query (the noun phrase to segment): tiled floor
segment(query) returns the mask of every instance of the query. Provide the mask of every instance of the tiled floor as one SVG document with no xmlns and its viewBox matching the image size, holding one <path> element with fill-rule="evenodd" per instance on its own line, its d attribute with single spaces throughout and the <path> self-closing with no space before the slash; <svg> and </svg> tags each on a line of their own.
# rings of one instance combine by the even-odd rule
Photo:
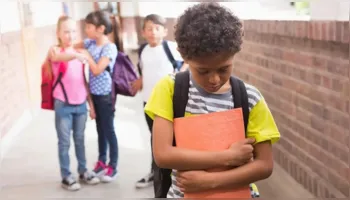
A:
<svg viewBox="0 0 350 200">
<path fill-rule="evenodd" d="M 116 182 L 109 184 L 101 184 L 97 186 L 84 186 L 83 189 L 77 192 L 69 192 L 62 189 L 59 184 L 60 180 L 58 167 L 57 144 L 57 140 L 54 125 L 54 117 L 52 112 L 42 111 L 36 119 L 15 140 L 9 152 L 5 156 L 1 164 L 0 177 L 0 199 L 46 199 L 50 198 L 58 199 L 73 198 L 77 199 L 100 198 L 106 199 L 133 198 L 148 198 L 152 197 L 153 189 L 135 190 L 134 185 L 135 181 L 147 173 L 150 168 L 150 153 L 149 134 L 142 110 L 142 102 L 139 96 L 134 98 L 118 97 L 118 101 L 115 124 L 116 131 L 120 147 L 120 152 L 119 167 L 120 175 Z M 295 198 L 300 197 L 306 198 L 312 196 L 299 186 L 282 170 L 277 165 L 273 175 L 270 179 L 259 183 L 260 189 L 264 198 L 269 199 L 285 199 L 285 197 Z M 89 121 L 87 125 L 86 138 L 86 147 L 89 166 L 92 167 L 97 157 L 97 137 L 94 121 Z M 71 160 L 72 164 L 71 169 L 76 169 L 76 163 L 73 152 L 74 148 L 71 148 Z"/>
</svg>

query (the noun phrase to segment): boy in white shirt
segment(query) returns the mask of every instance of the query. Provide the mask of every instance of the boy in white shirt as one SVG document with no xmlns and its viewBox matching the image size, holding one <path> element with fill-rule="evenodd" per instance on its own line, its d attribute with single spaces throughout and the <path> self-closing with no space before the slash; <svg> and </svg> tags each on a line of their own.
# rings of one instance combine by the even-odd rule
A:
<svg viewBox="0 0 350 200">
<path fill-rule="evenodd" d="M 177 49 L 177 43 L 170 41 L 164 41 L 168 31 L 165 27 L 166 21 L 163 17 L 155 14 L 152 14 L 145 17 L 142 33 L 147 42 L 147 44 L 141 46 L 139 53 L 139 71 L 141 75 L 139 80 L 135 81 L 132 85 L 134 89 L 139 91 L 140 89 L 145 106 L 151 94 L 153 89 L 157 82 L 167 75 L 174 73 L 178 71 L 182 71 L 187 69 L 187 65 L 183 64 L 183 60 Z M 156 192 L 157 188 L 157 180 L 154 181 L 154 172 L 157 167 L 154 161 L 152 153 L 152 168 L 150 173 L 146 176 L 140 179 L 136 184 L 136 188 L 142 188 L 150 186 L 153 184 Z M 153 122 L 149 116 L 145 114 L 146 119 L 150 132 L 152 133 Z"/>
</svg>

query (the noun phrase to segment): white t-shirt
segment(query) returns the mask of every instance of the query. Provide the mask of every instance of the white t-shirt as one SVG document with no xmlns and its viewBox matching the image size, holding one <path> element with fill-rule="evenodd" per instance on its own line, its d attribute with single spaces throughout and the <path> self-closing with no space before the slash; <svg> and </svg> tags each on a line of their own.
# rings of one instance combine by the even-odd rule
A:
<svg viewBox="0 0 350 200">
<path fill-rule="evenodd" d="M 151 94 L 153 89 L 157 82 L 161 80 L 165 76 L 174 73 L 174 69 L 172 64 L 168 58 L 166 54 L 162 44 L 155 47 L 151 47 L 150 45 L 146 45 L 143 50 L 140 57 L 140 62 L 142 70 L 143 86 L 142 93 L 141 91 L 142 97 L 144 102 L 147 102 Z M 181 56 L 177 49 L 177 44 L 171 41 L 167 41 L 170 50 L 173 56 L 176 61 L 183 61 Z"/>
</svg>

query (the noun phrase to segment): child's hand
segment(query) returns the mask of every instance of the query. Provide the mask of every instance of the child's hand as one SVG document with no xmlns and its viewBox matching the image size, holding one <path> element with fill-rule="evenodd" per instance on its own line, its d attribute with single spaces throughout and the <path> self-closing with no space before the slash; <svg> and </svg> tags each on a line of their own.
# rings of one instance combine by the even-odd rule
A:
<svg viewBox="0 0 350 200">
<path fill-rule="evenodd" d="M 141 78 L 137 80 L 131 83 L 131 84 L 133 91 L 140 91 L 142 88 L 142 79 Z"/>
<path fill-rule="evenodd" d="M 81 53 L 75 53 L 76 60 L 77 58 L 80 62 L 85 63 L 87 59 L 87 56 L 85 54 Z"/>
<path fill-rule="evenodd" d="M 232 155 L 232 163 L 229 164 L 232 166 L 237 167 L 245 164 L 250 161 L 253 157 L 253 151 L 254 149 L 252 145 L 255 143 L 255 139 L 251 138 L 247 138 L 243 140 L 235 143 L 230 146 L 229 151 L 231 151 Z"/>
<path fill-rule="evenodd" d="M 177 172 L 176 175 L 177 185 L 180 189 L 182 192 L 189 193 L 206 191 L 212 189 L 213 181 L 212 179 L 211 181 L 210 173 L 209 173 L 205 171 L 185 171 L 183 172 Z"/>
<path fill-rule="evenodd" d="M 94 120 L 96 118 L 96 114 L 94 109 L 90 109 L 90 110 L 89 114 L 91 119 Z"/>
</svg>

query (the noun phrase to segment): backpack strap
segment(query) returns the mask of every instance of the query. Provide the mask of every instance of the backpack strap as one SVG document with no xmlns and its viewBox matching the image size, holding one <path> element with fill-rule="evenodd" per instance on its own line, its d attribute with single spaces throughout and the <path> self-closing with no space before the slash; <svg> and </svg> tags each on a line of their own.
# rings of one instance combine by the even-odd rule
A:
<svg viewBox="0 0 350 200">
<path fill-rule="evenodd" d="M 168 44 L 168 41 L 164 40 L 162 43 L 163 47 L 168 58 L 172 65 L 173 65 L 174 71 L 176 71 L 178 66 L 177 67 L 177 63 L 172 54 Z"/>
<path fill-rule="evenodd" d="M 112 78 L 112 74 L 110 66 L 108 65 L 105 69 L 111 76 Z M 100 54 L 99 55 L 100 59 L 102 56 L 103 52 L 107 45 L 104 45 L 101 50 Z"/>
<path fill-rule="evenodd" d="M 145 43 L 141 45 L 138 50 L 138 60 L 139 58 L 137 65 L 138 71 L 141 77 L 142 74 L 141 63 L 141 56 L 142 52 L 147 45 L 147 43 Z"/>
<path fill-rule="evenodd" d="M 177 118 L 184 117 L 185 113 L 186 106 L 188 101 L 189 84 L 190 76 L 189 71 L 183 71 L 185 72 L 180 72 L 175 75 L 175 83 L 173 99 L 173 104 L 174 118 Z"/>
<path fill-rule="evenodd" d="M 58 84 L 60 84 L 62 91 L 64 95 L 65 101 L 68 105 L 69 103 L 69 101 L 68 96 L 65 89 L 64 85 L 62 81 L 62 79 L 65 73 L 61 71 L 61 68 L 64 68 L 63 63 L 60 63 L 59 68 L 59 75 L 58 73 L 57 79 L 52 88 L 52 91 L 54 91 Z M 61 53 L 65 52 L 65 49 L 63 48 L 62 47 L 60 51 Z"/>
<path fill-rule="evenodd" d="M 181 72 L 176 74 L 175 77 L 175 82 L 173 100 L 173 108 L 174 118 L 177 118 L 184 117 L 185 113 L 185 109 L 187 104 L 188 99 L 189 83 L 189 71 L 184 71 L 186 72 Z M 154 171 L 155 194 L 155 198 L 166 198 L 170 187 L 171 187 L 172 182 L 171 177 L 172 169 L 155 168 Z M 173 146 L 176 146 L 175 138 L 174 134 L 173 141 Z"/>
<path fill-rule="evenodd" d="M 232 89 L 233 98 L 234 104 L 234 108 L 242 108 L 244 123 L 245 131 L 247 134 L 247 129 L 249 117 L 249 108 L 247 91 L 245 86 L 244 82 L 236 77 L 232 76 L 231 75 L 230 81 Z"/>
<path fill-rule="evenodd" d="M 190 76 L 189 71 L 183 71 L 185 72 L 180 72 L 175 75 L 175 82 L 173 100 L 173 108 L 174 118 L 180 118 L 185 116 L 185 111 L 187 104 L 188 100 L 189 86 Z M 174 135 L 173 145 L 176 146 L 175 137 Z"/>
<path fill-rule="evenodd" d="M 62 82 L 63 73 L 61 72 L 60 72 L 54 85 L 53 86 L 52 91 L 54 91 L 58 84 L 60 84 L 62 91 L 64 95 L 65 101 L 68 105 L 69 103 L 68 96 L 65 89 L 64 84 Z"/>
</svg>

